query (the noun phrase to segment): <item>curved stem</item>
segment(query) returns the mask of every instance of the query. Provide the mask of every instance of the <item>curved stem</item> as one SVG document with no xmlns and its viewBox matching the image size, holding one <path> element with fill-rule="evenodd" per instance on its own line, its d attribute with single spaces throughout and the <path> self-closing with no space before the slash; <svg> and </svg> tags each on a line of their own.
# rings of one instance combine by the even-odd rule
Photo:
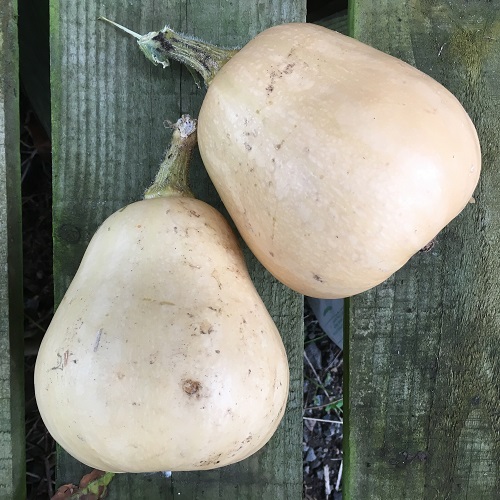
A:
<svg viewBox="0 0 500 500">
<path fill-rule="evenodd" d="M 98 19 L 105 21 L 135 37 L 140 48 L 148 59 L 155 64 L 160 64 L 164 67 L 169 66 L 169 60 L 174 60 L 185 65 L 191 70 L 198 71 L 208 86 L 219 71 L 239 50 L 225 49 L 178 33 L 166 26 L 163 30 L 156 32 L 151 32 L 142 36 L 104 17 Z"/>
<path fill-rule="evenodd" d="M 197 121 L 188 115 L 183 115 L 172 127 L 174 130 L 170 146 L 161 165 L 153 183 L 144 193 L 144 199 L 149 199 L 177 195 L 189 197 L 194 197 L 188 185 L 188 179 L 191 156 L 197 140 L 197 135 L 196 131 Z"/>
<path fill-rule="evenodd" d="M 200 73 L 207 86 L 209 85 L 215 76 L 222 67 L 237 51 L 220 48 L 216 46 L 202 41 L 198 41 L 183 35 L 179 34 L 166 26 L 162 31 L 157 32 L 153 32 L 143 36 L 138 42 L 139 46 L 147 58 L 158 64 L 163 64 L 169 60 L 175 60 Z"/>
<path fill-rule="evenodd" d="M 106 22 L 129 34 L 136 38 L 136 39 L 140 39 L 141 35 L 115 22 L 110 20 L 103 16 L 99 16 L 98 19 Z"/>
</svg>

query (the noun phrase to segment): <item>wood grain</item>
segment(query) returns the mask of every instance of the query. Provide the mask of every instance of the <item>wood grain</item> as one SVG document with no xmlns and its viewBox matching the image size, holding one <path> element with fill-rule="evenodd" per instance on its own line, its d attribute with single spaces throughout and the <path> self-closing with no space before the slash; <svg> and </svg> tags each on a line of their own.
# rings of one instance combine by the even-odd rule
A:
<svg viewBox="0 0 500 500">
<path fill-rule="evenodd" d="M 101 14 L 141 33 L 160 29 L 167 23 L 173 28 L 224 46 L 240 46 L 269 25 L 305 18 L 305 2 L 272 0 L 253 2 L 208 0 L 202 3 L 173 0 L 133 2 L 118 0 L 111 2 L 67 2 L 51 0 L 52 114 L 54 173 L 54 244 L 56 301 L 60 300 L 77 268 L 90 237 L 106 216 L 130 202 L 139 199 L 152 179 L 171 136 L 164 126 L 164 120 L 175 121 L 183 113 L 197 114 L 205 91 L 197 89 L 189 72 L 174 62 L 167 70 L 154 66 L 145 59 L 132 38 L 97 20 Z M 274 281 L 247 252 L 248 262 L 253 279 L 281 332 L 288 352 L 291 372 L 291 392 L 285 419 L 273 439 L 261 452 L 239 464 L 211 472 L 195 473 L 175 473 L 170 479 L 162 475 L 118 475 L 109 486 L 109 499 L 166 498 L 224 498 L 301 499 L 302 479 L 302 298 Z M 220 208 L 220 202 L 198 157 L 192 167 L 191 181 L 193 190 L 198 197 Z M 58 457 L 58 482 L 77 482 L 87 470 L 60 450 Z"/>
<path fill-rule="evenodd" d="M 19 136 L 20 131 L 19 116 L 19 99 L 17 27 L 17 2 L 6 0 L 0 4 L 0 214 L 0 499 L 25 499 L 24 404 L 23 365 L 22 253 L 21 236 L 21 202 Z"/>
<path fill-rule="evenodd" d="M 351 34 L 360 40 L 399 57 L 416 66 L 442 83 L 461 101 L 477 127 L 483 154 L 483 171 L 475 196 L 476 203 L 468 206 L 438 237 L 436 246 L 429 252 L 416 255 L 405 267 L 379 287 L 351 299 L 349 311 L 346 452 L 346 498 L 396 499 L 497 499 L 500 486 L 500 319 L 498 312 L 500 289 L 500 136 L 499 131 L 500 1 L 383 0 L 367 2 L 355 0 L 351 6 Z"/>
</svg>

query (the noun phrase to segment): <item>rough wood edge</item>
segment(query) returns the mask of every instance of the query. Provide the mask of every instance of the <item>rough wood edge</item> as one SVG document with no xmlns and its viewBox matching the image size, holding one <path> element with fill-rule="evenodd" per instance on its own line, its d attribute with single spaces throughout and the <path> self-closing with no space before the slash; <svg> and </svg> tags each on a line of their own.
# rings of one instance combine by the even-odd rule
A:
<svg viewBox="0 0 500 500">
<path fill-rule="evenodd" d="M 17 24 L 17 2 L 13 0 L 5 0 L 0 6 L 0 59 L 0 230 L 2 234 L 0 241 L 0 397 L 0 446 L 1 450 L 0 469 L 0 498 L 25 499 L 25 473 L 24 396 L 22 273 L 21 199 L 19 137 L 19 98 Z"/>
</svg>

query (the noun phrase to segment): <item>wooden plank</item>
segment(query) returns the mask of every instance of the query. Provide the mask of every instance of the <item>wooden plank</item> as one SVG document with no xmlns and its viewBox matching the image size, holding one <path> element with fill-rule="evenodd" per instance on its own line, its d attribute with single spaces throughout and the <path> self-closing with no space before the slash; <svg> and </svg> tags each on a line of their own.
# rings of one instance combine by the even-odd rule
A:
<svg viewBox="0 0 500 500">
<path fill-rule="evenodd" d="M 442 83 L 459 98 L 477 126 L 483 153 L 483 173 L 472 204 L 438 236 L 437 244 L 431 252 L 418 254 L 399 272 L 377 288 L 350 300 L 350 328 L 348 339 L 346 458 L 347 477 L 345 481 L 346 499 L 399 499 L 496 499 L 500 490 L 500 316 L 498 312 L 500 289 L 500 136 L 498 124 L 500 120 L 500 2 L 464 2 L 460 0 L 380 0 L 373 2 L 354 0 L 351 5 L 351 33 L 366 43 L 405 59 Z"/>
<path fill-rule="evenodd" d="M 25 498 L 24 405 L 23 365 L 22 261 L 21 228 L 21 201 L 19 137 L 20 130 L 19 117 L 19 100 L 17 26 L 17 2 L 12 0 L 5 0 L 0 5 L 0 498 L 19 499 Z"/>
<path fill-rule="evenodd" d="M 167 23 L 174 28 L 225 46 L 240 46 L 268 25 L 305 18 L 305 2 L 272 0 L 258 2 L 206 0 L 203 4 L 178 0 L 131 2 L 120 0 L 112 2 L 67 2 L 51 0 L 52 111 L 54 174 L 54 240 L 56 301 L 60 300 L 76 269 L 90 237 L 105 217 L 131 201 L 138 199 L 152 180 L 162 154 L 170 139 L 170 132 L 163 127 L 164 120 L 174 121 L 183 113 L 197 114 L 205 91 L 197 89 L 189 72 L 175 63 L 166 69 L 154 66 L 146 60 L 132 38 L 96 20 L 101 14 L 142 33 L 160 29 Z M 168 479 L 161 475 L 118 475 L 110 485 L 110 499 L 163 498 L 301 498 L 302 480 L 301 444 L 302 440 L 302 298 L 274 281 L 247 252 L 250 270 L 255 283 L 283 335 L 291 367 L 291 393 L 284 421 L 268 446 L 254 457 L 230 467 L 205 473 L 175 473 Z M 220 203 L 199 159 L 195 160 L 191 175 L 193 189 L 198 197 L 220 208 Z M 88 470 L 59 450 L 57 482 L 76 482 Z"/>
</svg>

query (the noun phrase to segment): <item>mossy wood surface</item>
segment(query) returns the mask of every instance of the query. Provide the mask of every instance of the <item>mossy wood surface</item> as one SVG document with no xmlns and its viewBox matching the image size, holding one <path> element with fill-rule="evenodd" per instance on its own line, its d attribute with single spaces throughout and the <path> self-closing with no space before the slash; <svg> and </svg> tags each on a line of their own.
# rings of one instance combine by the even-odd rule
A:
<svg viewBox="0 0 500 500">
<path fill-rule="evenodd" d="M 0 4 L 0 499 L 25 499 L 24 416 L 22 278 L 20 158 L 19 149 L 19 98 L 17 24 L 17 3 L 13 0 L 3 0 Z"/>
<path fill-rule="evenodd" d="M 406 60 L 444 84 L 463 104 L 477 127 L 483 154 L 483 173 L 472 204 L 439 235 L 436 246 L 429 252 L 417 255 L 398 273 L 381 286 L 350 300 L 348 346 L 348 424 L 345 440 L 346 467 L 345 496 L 348 500 L 407 499 L 478 499 L 491 500 L 499 498 L 500 486 L 500 196 L 500 1 L 382 0 L 371 2 L 354 0 L 351 4 L 351 34 L 362 41 Z"/>
<path fill-rule="evenodd" d="M 97 19 L 101 14 L 141 33 L 162 29 L 166 22 L 173 28 L 225 46 L 240 46 L 269 25 L 305 18 L 305 4 L 303 0 L 249 2 L 245 0 L 190 2 L 172 0 L 133 2 L 119 0 L 111 2 L 51 0 L 51 74 L 54 180 L 54 241 L 56 302 L 61 299 L 75 272 L 89 240 L 101 222 L 114 211 L 140 198 L 144 190 L 152 181 L 171 134 L 163 124 L 165 120 L 176 121 L 183 112 L 197 115 L 205 91 L 197 89 L 189 72 L 174 62 L 167 70 L 154 66 L 144 58 L 134 39 Z M 123 474 L 115 477 L 109 487 L 109 499 L 221 498 L 300 499 L 302 486 L 302 298 L 275 282 L 247 252 L 252 276 L 283 336 L 288 353 L 291 371 L 291 391 L 286 415 L 276 435 L 261 452 L 239 464 L 217 470 L 199 473 L 174 473 L 170 479 L 160 474 L 142 475 Z M 220 202 L 198 158 L 192 168 L 191 183 L 196 196 L 220 208 Z M 58 484 L 77 481 L 89 470 L 60 450 L 58 456 L 57 480 Z"/>
</svg>

